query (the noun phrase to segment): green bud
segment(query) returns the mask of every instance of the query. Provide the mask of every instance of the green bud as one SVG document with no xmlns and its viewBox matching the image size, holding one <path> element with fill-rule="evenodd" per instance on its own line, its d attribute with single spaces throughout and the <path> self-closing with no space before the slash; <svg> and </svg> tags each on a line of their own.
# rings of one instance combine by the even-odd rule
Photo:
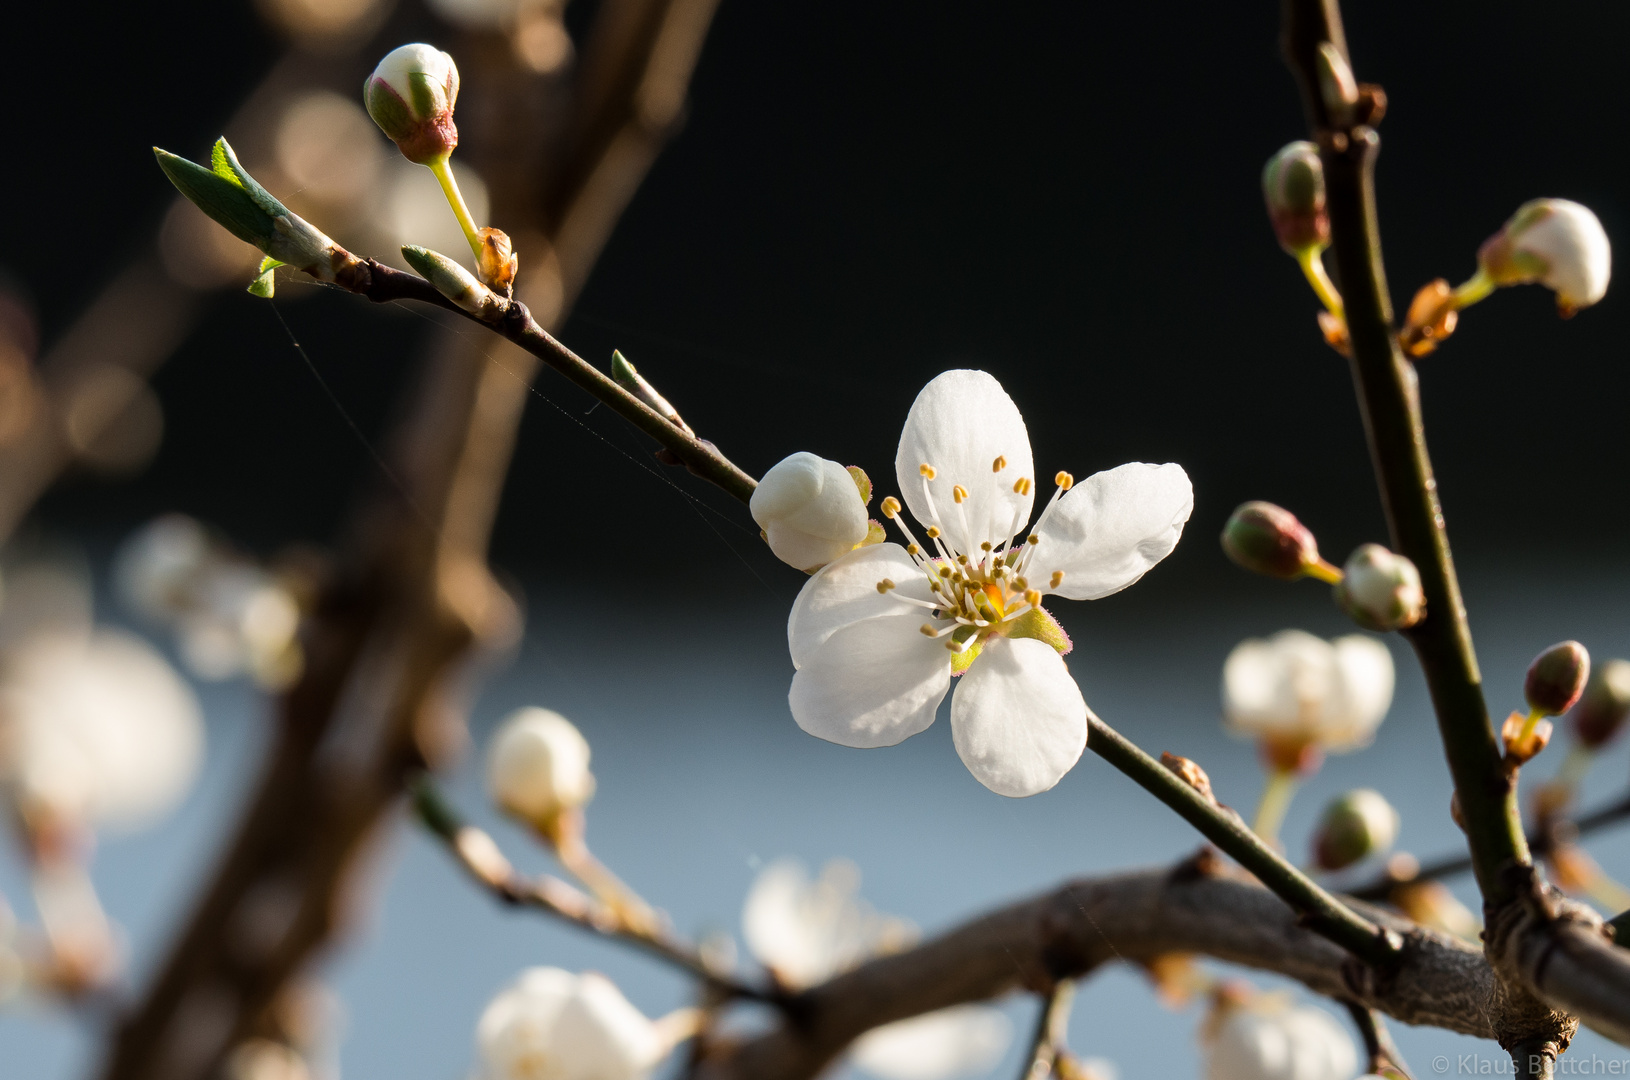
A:
<svg viewBox="0 0 1630 1080">
<path fill-rule="evenodd" d="M 1236 564 L 1254 572 L 1286 580 L 1294 580 L 1307 574 L 1310 568 L 1322 565 L 1315 537 L 1292 513 L 1276 505 L 1261 501 L 1252 501 L 1237 507 L 1225 526 L 1221 538 L 1224 551 Z"/>
<path fill-rule="evenodd" d="M 444 296 L 463 310 L 484 321 L 493 321 L 503 314 L 506 305 L 495 293 L 457 262 L 433 250 L 407 244 L 401 250 L 404 258 L 417 273 L 431 284 Z"/>
<path fill-rule="evenodd" d="M 1263 193 L 1272 225 L 1281 246 L 1290 254 L 1297 255 L 1310 249 L 1322 250 L 1330 244 L 1330 228 L 1326 205 L 1325 183 L 1317 146 L 1310 142 L 1298 141 L 1286 145 L 1267 162 L 1262 175 Z"/>
<path fill-rule="evenodd" d="M 1371 789 L 1355 789 L 1328 803 L 1314 837 L 1314 861 L 1321 870 L 1332 871 L 1343 869 L 1373 855 L 1386 852 L 1396 840 L 1400 822 L 1399 814 L 1383 796 Z"/>
<path fill-rule="evenodd" d="M 1630 714 L 1630 660 L 1610 659 L 1595 667 L 1578 702 L 1570 715 L 1576 737 L 1586 747 L 1597 749 L 1609 742 L 1619 731 Z"/>
<path fill-rule="evenodd" d="M 1538 655 L 1528 668 L 1524 690 L 1527 701 L 1531 708 L 1546 716 L 1559 715 L 1569 710 L 1580 698 L 1590 673 L 1590 662 L 1587 650 L 1579 642 L 1570 640 L 1552 646 Z"/>
<path fill-rule="evenodd" d="M 694 432 L 675 409 L 635 368 L 619 351 L 614 350 L 612 360 L 612 373 L 615 381 L 662 416 L 688 436 L 694 436 Z M 867 500 L 863 497 L 863 505 Z"/>
</svg>

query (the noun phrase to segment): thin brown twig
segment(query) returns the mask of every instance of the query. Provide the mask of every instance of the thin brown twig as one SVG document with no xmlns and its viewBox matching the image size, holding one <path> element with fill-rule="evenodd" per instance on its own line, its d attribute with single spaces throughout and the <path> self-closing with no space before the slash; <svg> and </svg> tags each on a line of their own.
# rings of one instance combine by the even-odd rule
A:
<svg viewBox="0 0 1630 1080">
<path fill-rule="evenodd" d="M 536 909 L 595 935 L 629 944 L 704 981 L 709 989 L 730 997 L 766 1001 L 780 1000 L 785 996 L 747 983 L 709 963 L 694 945 L 674 935 L 666 925 L 659 925 L 652 933 L 642 933 L 632 927 L 611 908 L 563 881 L 550 875 L 526 876 L 517 871 L 489 834 L 465 822 L 428 776 L 421 776 L 410 787 L 415 815 L 428 831 L 439 839 L 470 877 L 503 903 Z"/>
<path fill-rule="evenodd" d="M 1075 995 L 1075 985 L 1072 980 L 1060 979 L 1044 997 L 1031 1041 L 1031 1051 L 1019 1075 L 1019 1080 L 1047 1080 L 1054 1075 L 1059 1058 L 1068 1053 L 1067 1034 L 1068 1022 Z"/>
<path fill-rule="evenodd" d="M 1368 1062 L 1367 1071 L 1394 1080 L 1413 1080 L 1384 1021 L 1375 1009 L 1345 998 L 1343 1003 L 1351 1015 L 1365 1045 Z"/>
</svg>

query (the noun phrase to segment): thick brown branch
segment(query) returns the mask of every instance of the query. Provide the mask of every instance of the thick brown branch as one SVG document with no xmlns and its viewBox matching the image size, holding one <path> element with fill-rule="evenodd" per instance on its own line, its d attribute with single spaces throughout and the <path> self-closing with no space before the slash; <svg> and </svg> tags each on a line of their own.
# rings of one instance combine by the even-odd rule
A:
<svg viewBox="0 0 1630 1080">
<path fill-rule="evenodd" d="M 1404 935 L 1403 957 L 1390 977 L 1375 979 L 1338 946 L 1306 928 L 1282 902 L 1257 884 L 1197 872 L 1190 868 L 1075 881 L 1051 893 L 988 914 L 903 953 L 878 959 L 800 995 L 788 1004 L 789 1019 L 771 1032 L 737 1045 L 719 1046 L 695 1071 L 704 1080 L 805 1080 L 816 1075 L 856 1037 L 880 1025 L 960 1003 L 987 999 L 1019 988 L 1045 993 L 1058 979 L 1082 976 L 1111 961 L 1144 962 L 1170 952 L 1190 952 L 1290 976 L 1317 992 L 1373 1007 L 1406 1023 L 1432 1025 L 1487 1039 L 1494 1034 L 1488 1018 L 1501 989 L 1483 956 L 1468 944 L 1374 914 Z"/>
</svg>

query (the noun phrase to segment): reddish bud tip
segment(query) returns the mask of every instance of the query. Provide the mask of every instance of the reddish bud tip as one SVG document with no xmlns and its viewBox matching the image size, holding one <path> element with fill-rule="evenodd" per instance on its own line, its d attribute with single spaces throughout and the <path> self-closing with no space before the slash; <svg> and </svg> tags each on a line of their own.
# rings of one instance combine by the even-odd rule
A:
<svg viewBox="0 0 1630 1080">
<path fill-rule="evenodd" d="M 1268 502 L 1254 501 L 1243 504 L 1235 510 L 1221 535 L 1223 549 L 1235 563 L 1254 572 L 1286 580 L 1293 580 L 1304 575 L 1308 567 L 1320 562 L 1316 538 L 1292 513 Z"/>
<path fill-rule="evenodd" d="M 1572 707 L 1580 698 L 1590 673 L 1590 662 L 1587 650 L 1579 642 L 1570 640 L 1553 645 L 1538 655 L 1527 669 L 1524 691 L 1530 707 L 1545 715 L 1560 715 Z"/>
</svg>

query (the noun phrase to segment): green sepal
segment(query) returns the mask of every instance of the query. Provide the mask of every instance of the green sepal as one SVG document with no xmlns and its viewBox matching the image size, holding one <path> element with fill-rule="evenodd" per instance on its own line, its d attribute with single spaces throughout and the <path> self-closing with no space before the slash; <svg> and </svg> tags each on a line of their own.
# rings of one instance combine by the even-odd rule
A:
<svg viewBox="0 0 1630 1080">
<path fill-rule="evenodd" d="M 264 256 L 257 271 L 257 275 L 247 288 L 248 293 L 258 297 L 269 299 L 274 296 L 275 286 L 274 272 L 276 268 L 287 264 L 268 256 Z"/>
<path fill-rule="evenodd" d="M 868 519 L 867 536 L 855 545 L 855 549 L 882 544 L 886 539 L 886 532 L 883 525 L 874 519 Z"/>
<path fill-rule="evenodd" d="M 1061 655 L 1066 655 L 1073 649 L 1073 643 L 1062 627 L 1051 614 L 1042 608 L 1036 606 L 1006 625 L 1011 629 L 1005 629 L 1005 636 L 1012 638 L 1029 638 L 1041 641 L 1052 647 Z"/>
<path fill-rule="evenodd" d="M 977 658 L 982 650 L 984 642 L 980 640 L 968 645 L 960 652 L 952 652 L 951 657 L 951 667 L 953 676 L 960 675 L 967 671 Z"/>
<path fill-rule="evenodd" d="M 154 151 L 159 165 L 178 190 L 208 216 L 241 240 L 263 249 L 270 240 L 275 228 L 274 221 L 236 179 L 229 179 L 190 161 L 155 147 Z"/>
<path fill-rule="evenodd" d="M 863 506 L 869 505 L 873 491 L 872 484 L 867 474 L 860 467 L 851 465 L 846 467 L 846 469 L 854 481 L 861 497 Z"/>
</svg>

